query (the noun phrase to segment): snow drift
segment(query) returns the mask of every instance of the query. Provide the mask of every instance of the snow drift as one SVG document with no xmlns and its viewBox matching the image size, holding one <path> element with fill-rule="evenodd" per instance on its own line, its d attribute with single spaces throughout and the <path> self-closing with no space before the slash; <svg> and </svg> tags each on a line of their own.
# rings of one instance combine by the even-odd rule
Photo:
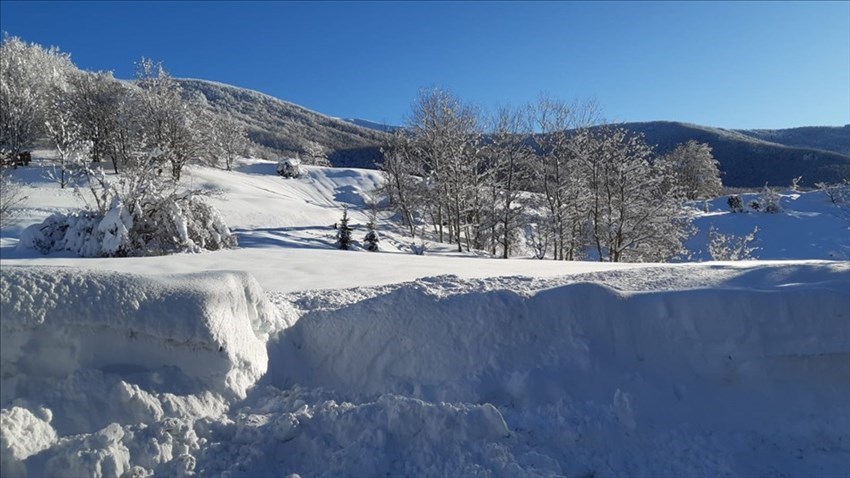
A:
<svg viewBox="0 0 850 478">
<path fill-rule="evenodd" d="M 498 404 L 539 401 L 578 389 L 613 387 L 629 372 L 673 382 L 695 381 L 755 383 L 821 382 L 845 385 L 850 369 L 850 282 L 845 274 L 835 273 L 831 279 L 814 284 L 789 282 L 789 277 L 805 275 L 805 269 L 767 267 L 751 270 L 735 280 L 744 284 L 760 284 L 764 287 L 734 287 L 646 292 L 623 292 L 595 283 L 573 283 L 524 296 L 508 290 L 470 291 L 441 298 L 415 284 L 340 308 L 308 313 L 282 335 L 277 345 L 271 345 L 271 372 L 277 384 L 285 386 L 293 382 L 333 388 L 344 393 L 404 393 L 435 401 L 491 402 Z M 771 273 L 783 279 L 779 283 L 770 281 Z"/>
<path fill-rule="evenodd" d="M 267 370 L 265 343 L 268 333 L 283 327 L 278 312 L 270 306 L 257 282 L 246 273 L 214 273 L 151 277 L 111 272 L 56 268 L 4 267 L 0 276 L 0 314 L 2 382 L 2 404 L 20 396 L 36 379 L 65 377 L 79 370 L 88 369 L 122 373 L 167 373 L 182 379 L 163 384 L 164 391 L 178 383 L 182 387 L 240 396 Z"/>
</svg>

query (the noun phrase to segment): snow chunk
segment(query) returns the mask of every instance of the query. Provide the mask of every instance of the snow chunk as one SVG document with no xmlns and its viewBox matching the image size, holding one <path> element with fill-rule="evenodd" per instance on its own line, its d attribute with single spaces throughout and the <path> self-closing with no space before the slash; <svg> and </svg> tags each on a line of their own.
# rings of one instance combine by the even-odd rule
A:
<svg viewBox="0 0 850 478">
<path fill-rule="evenodd" d="M 57 442 L 57 434 L 50 424 L 51 414 L 49 410 L 44 409 L 40 410 L 41 417 L 37 416 L 27 409 L 20 407 L 13 407 L 9 409 L 3 409 L 0 413 L 0 464 L 0 474 L 6 478 L 21 476 L 26 476 L 26 468 L 22 461 L 28 457 L 48 448 Z"/>
<path fill-rule="evenodd" d="M 171 381 L 161 385 L 161 391 L 170 391 L 169 387 L 202 391 L 206 390 L 243 397 L 250 386 L 265 373 L 268 361 L 265 345 L 268 335 L 287 325 L 280 314 L 270 305 L 256 281 L 248 274 L 235 272 L 207 273 L 167 276 L 144 276 L 111 272 L 56 268 L 4 267 L 0 276 L 0 330 L 2 334 L 0 357 L 3 381 L 2 403 L 17 397 L 27 379 L 62 378 L 82 369 L 97 369 L 121 375 L 145 371 L 161 373 Z"/>
</svg>

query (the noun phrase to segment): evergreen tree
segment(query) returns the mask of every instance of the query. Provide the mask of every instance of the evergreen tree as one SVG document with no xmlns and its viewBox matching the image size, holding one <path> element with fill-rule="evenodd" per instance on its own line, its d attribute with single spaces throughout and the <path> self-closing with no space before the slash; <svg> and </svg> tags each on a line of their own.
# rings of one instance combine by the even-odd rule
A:
<svg viewBox="0 0 850 478">
<path fill-rule="evenodd" d="M 343 212 L 343 216 L 337 228 L 337 240 L 336 244 L 339 249 L 349 250 L 351 246 L 351 236 L 352 230 L 348 224 L 349 220 L 347 213 L 348 207 L 345 205 Z"/>
<path fill-rule="evenodd" d="M 364 238 L 366 245 L 367 250 L 373 252 L 377 252 L 379 249 L 379 235 L 375 229 L 375 225 L 374 220 L 370 220 L 367 226 L 367 233 Z"/>
</svg>

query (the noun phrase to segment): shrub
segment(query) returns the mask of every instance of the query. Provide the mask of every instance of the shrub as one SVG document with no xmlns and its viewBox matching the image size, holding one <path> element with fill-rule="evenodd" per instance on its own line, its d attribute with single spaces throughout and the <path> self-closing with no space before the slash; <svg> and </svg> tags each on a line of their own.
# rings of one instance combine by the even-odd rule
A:
<svg viewBox="0 0 850 478">
<path fill-rule="evenodd" d="M 730 209 L 734 213 L 743 212 L 743 204 L 740 196 L 736 195 L 732 195 L 727 198 L 727 203 Z"/>
</svg>

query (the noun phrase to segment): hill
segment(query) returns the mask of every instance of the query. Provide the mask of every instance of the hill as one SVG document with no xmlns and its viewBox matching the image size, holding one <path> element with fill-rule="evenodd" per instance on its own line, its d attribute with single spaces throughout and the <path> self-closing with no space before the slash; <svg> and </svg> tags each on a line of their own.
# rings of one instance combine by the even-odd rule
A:
<svg viewBox="0 0 850 478">
<path fill-rule="evenodd" d="M 626 123 L 622 127 L 644 135 L 648 143 L 655 146 L 658 153 L 663 154 L 669 152 L 678 144 L 693 140 L 711 144 L 715 158 L 719 161 L 724 185 L 734 187 L 760 187 L 767 183 L 778 186 L 788 185 L 794 177 L 802 176 L 801 185 L 811 186 L 820 181 L 833 183 L 850 177 L 850 155 L 837 152 L 801 147 L 794 147 L 768 141 L 743 132 L 676 122 L 657 121 L 649 122 Z M 774 130 L 787 133 L 774 132 L 773 137 L 779 137 L 786 141 L 802 137 L 803 132 L 791 133 L 787 130 Z M 772 137 L 764 132 L 763 137 Z"/>
<path fill-rule="evenodd" d="M 783 129 L 770 130 L 766 129 L 742 130 L 735 130 L 740 133 L 758 139 L 796 148 L 815 149 L 834 152 L 845 155 L 850 155 L 850 124 L 841 127 L 811 126 Z"/>
<path fill-rule="evenodd" d="M 802 176 L 801 185 L 811 186 L 820 181 L 837 182 L 850 176 L 850 125 L 842 127 L 807 127 L 777 130 L 732 130 L 677 122 L 656 121 L 627 123 L 621 126 L 645 135 L 647 140 L 661 155 L 691 139 L 710 144 L 724 174 L 723 184 L 733 187 L 760 187 L 766 183 L 785 186 L 798 176 Z M 315 141 L 327 148 L 332 165 L 339 167 L 375 168 L 381 158 L 380 147 L 390 133 L 399 127 L 358 119 L 340 119 L 331 117 L 259 92 L 219 83 L 194 79 L 181 79 L 184 95 L 205 104 L 215 112 L 236 118 L 246 125 L 249 137 L 256 143 L 268 149 L 263 156 L 288 155 L 303 152 L 305 141 Z"/>
<path fill-rule="evenodd" d="M 381 156 L 380 147 L 386 136 L 384 132 L 362 127 L 344 120 L 333 118 L 259 92 L 219 83 L 194 79 L 179 79 L 184 95 L 208 106 L 212 111 L 235 118 L 245 124 L 249 138 L 258 144 L 270 149 L 272 154 L 291 155 L 302 152 L 306 141 L 316 141 L 327 149 L 329 158 L 334 166 L 349 167 L 374 167 Z"/>
</svg>

